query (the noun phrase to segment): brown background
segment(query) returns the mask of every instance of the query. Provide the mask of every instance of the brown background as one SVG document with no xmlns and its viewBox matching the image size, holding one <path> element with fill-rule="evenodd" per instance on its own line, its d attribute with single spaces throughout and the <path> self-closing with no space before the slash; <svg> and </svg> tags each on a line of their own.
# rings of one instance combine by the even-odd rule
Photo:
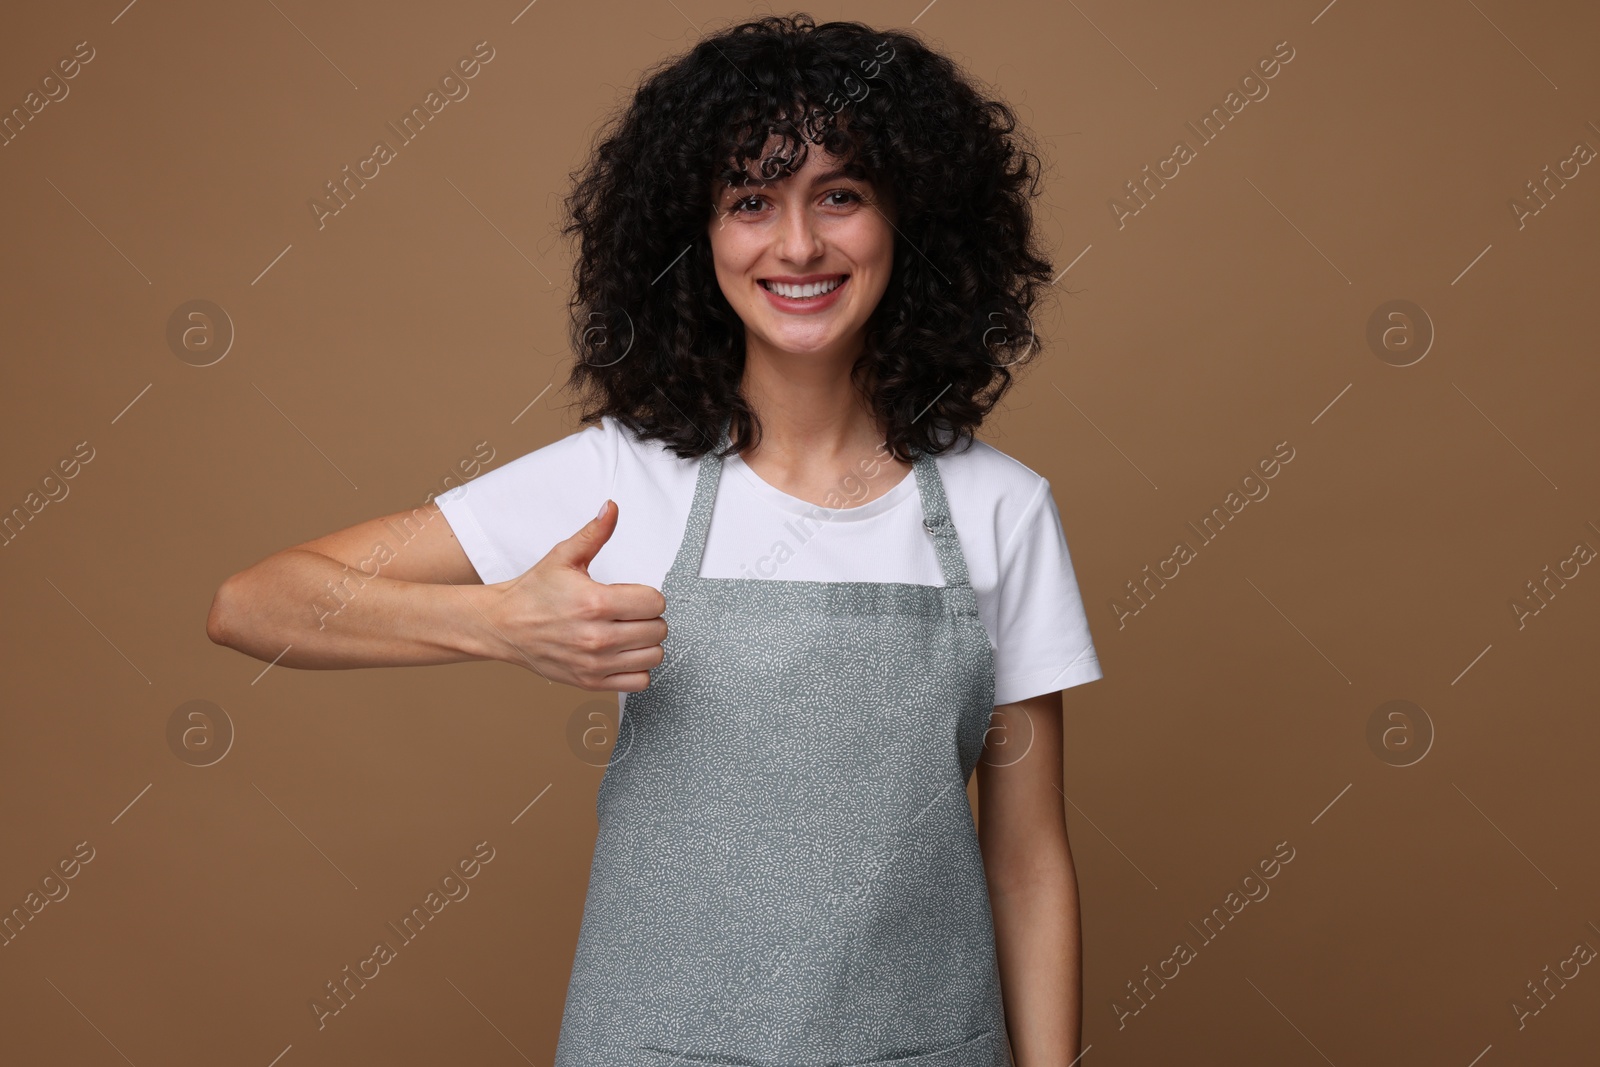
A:
<svg viewBox="0 0 1600 1067">
<path fill-rule="evenodd" d="M 1600 131 L 1594 5 L 1465 2 L 984 5 L 910 2 L 812 6 L 813 15 L 918 29 L 1014 104 L 1050 159 L 1042 227 L 1067 291 L 1036 323 L 1047 348 L 985 435 L 1053 483 L 1106 678 L 1067 693 L 1067 809 L 1084 914 L 1086 1064 L 1570 1064 L 1594 1059 L 1600 976 L 1588 966 L 1520 1029 L 1511 1004 L 1583 942 L 1600 947 L 1594 652 L 1600 579 L 1588 565 L 1520 628 L 1511 604 L 1543 570 L 1600 541 L 1593 302 L 1600 175 L 1592 162 L 1521 226 L 1510 202 Z M 642 69 L 751 8 L 703 3 L 231 4 L 112 2 L 9 10 L 0 44 L 0 109 L 14 108 L 80 40 L 96 55 L 0 155 L 6 217 L 1 507 L 16 507 L 83 440 L 94 457 L 0 554 L 5 626 L 0 908 L 9 912 L 82 840 L 95 855 L 0 955 L 0 1061 L 71 1064 L 550 1063 L 588 874 L 598 770 L 568 740 L 597 696 L 498 663 L 332 673 L 271 668 L 207 641 L 205 612 L 225 576 L 286 545 L 421 501 L 485 440 L 502 463 L 577 428 L 562 390 L 570 251 L 554 231 L 567 174 Z M 480 40 L 496 50 L 469 89 L 320 230 L 308 204 Z M 319 1031 L 309 1003 L 482 840 L 496 851 L 458 900 Z M 1296 457 L 1133 618 L 1110 607 L 1281 441 Z M 168 319 L 194 298 L 222 306 L 236 334 L 224 359 L 198 368 L 168 347 Z M 174 711 L 191 699 L 220 705 L 236 734 L 222 760 L 195 768 L 168 739 Z M 1295 55 L 1212 144 L 1188 131 L 1282 40 Z M 1211 945 L 1192 928 L 1283 841 L 1295 855 Z M 1198 157 L 1120 228 L 1108 203 L 1182 137 Z M 1397 356 L 1367 342 L 1373 312 L 1401 298 L 1426 312 Z M 1136 1016 L 1129 985 L 1184 938 L 1197 954 Z M 1368 743 L 1369 719 L 1390 699 L 1420 707 L 1386 745 Z"/>
</svg>

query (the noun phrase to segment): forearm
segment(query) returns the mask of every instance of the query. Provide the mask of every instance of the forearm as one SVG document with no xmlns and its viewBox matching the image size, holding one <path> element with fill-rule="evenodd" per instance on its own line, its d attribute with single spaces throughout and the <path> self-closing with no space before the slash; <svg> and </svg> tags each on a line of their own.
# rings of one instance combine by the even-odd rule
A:
<svg viewBox="0 0 1600 1067">
<path fill-rule="evenodd" d="M 486 658 L 503 659 L 508 651 L 490 619 L 497 586 L 414 583 L 360 573 L 328 556 L 308 550 L 292 549 L 281 552 L 230 578 L 216 594 L 207 628 L 213 640 L 261 660 L 304 669 L 436 664 Z"/>
<path fill-rule="evenodd" d="M 1081 939 L 1077 883 L 1069 851 L 1045 859 L 1035 858 L 1027 870 L 990 876 L 990 895 L 1008 1033 L 1017 1067 L 1067 1067 L 1078 1058 L 1081 1041 Z"/>
</svg>

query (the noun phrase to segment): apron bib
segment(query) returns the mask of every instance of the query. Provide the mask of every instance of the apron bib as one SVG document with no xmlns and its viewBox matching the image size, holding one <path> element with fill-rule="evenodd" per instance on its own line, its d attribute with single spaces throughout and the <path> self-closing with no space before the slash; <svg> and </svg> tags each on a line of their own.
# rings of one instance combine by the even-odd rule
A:
<svg viewBox="0 0 1600 1067">
<path fill-rule="evenodd" d="M 684 537 L 662 587 L 669 633 L 647 689 L 628 695 L 622 727 L 599 788 L 597 838 L 554 1067 L 858 1067 L 1010 1067 L 986 878 L 965 788 L 980 756 L 993 707 L 994 663 L 935 461 L 920 452 L 912 464 L 923 512 L 946 584 L 709 579 L 698 576 L 724 461 L 713 452 L 703 455 Z"/>
</svg>

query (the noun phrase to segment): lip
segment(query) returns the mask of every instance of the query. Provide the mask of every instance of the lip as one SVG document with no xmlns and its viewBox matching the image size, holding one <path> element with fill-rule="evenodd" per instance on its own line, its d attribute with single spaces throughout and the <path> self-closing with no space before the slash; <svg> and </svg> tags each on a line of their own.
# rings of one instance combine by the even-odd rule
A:
<svg viewBox="0 0 1600 1067">
<path fill-rule="evenodd" d="M 852 276 L 844 275 L 841 283 L 828 293 L 820 297 L 804 298 L 790 298 L 781 296 L 762 285 L 758 281 L 774 281 L 786 284 L 805 284 L 839 278 L 839 273 L 803 276 L 798 278 L 778 276 L 758 280 L 757 287 L 773 307 L 780 311 L 793 314 L 804 314 L 822 311 L 836 304 L 847 288 Z"/>
<path fill-rule="evenodd" d="M 833 272 L 831 273 L 819 273 L 802 276 L 767 276 L 757 280 L 761 281 L 768 281 L 794 285 L 809 284 L 848 276 L 846 272 Z"/>
</svg>

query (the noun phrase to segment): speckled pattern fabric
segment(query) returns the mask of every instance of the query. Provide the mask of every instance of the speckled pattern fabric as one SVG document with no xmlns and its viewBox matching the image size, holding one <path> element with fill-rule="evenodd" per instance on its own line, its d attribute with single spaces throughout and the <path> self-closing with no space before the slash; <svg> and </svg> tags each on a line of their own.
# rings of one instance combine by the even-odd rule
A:
<svg viewBox="0 0 1600 1067">
<path fill-rule="evenodd" d="M 912 468 L 946 585 L 701 578 L 699 572 L 723 462 L 709 452 L 701 460 L 692 508 L 675 561 L 662 583 L 669 633 L 647 689 L 629 695 L 623 729 L 599 787 L 597 840 L 554 1067 L 663 1067 L 704 1064 L 750 1067 L 1010 1067 L 985 874 L 965 789 L 982 749 L 993 706 L 994 662 L 935 461 L 919 453 Z"/>
</svg>

